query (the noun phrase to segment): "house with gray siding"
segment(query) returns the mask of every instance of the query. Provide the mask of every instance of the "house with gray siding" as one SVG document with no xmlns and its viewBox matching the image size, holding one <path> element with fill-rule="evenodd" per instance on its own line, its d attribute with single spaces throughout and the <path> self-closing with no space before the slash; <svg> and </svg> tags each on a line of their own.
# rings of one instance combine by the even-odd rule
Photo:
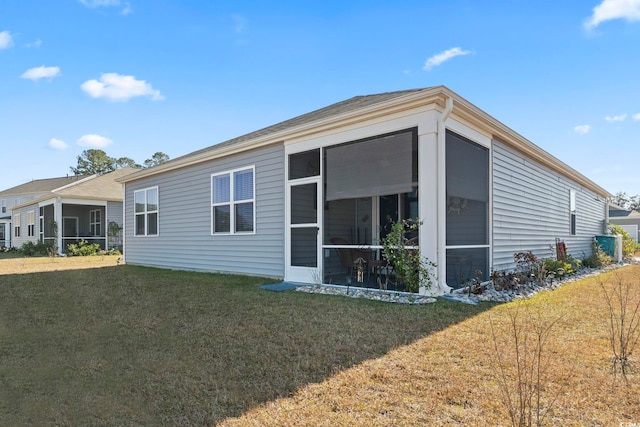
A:
<svg viewBox="0 0 640 427">
<path fill-rule="evenodd" d="M 605 231 L 609 192 L 444 86 L 358 96 L 120 178 L 124 186 L 124 256 L 127 263 L 165 268 L 271 276 L 295 282 L 355 285 L 352 253 L 366 254 L 369 267 L 379 265 L 381 242 L 393 221 L 418 217 L 423 222 L 412 243 L 436 265 L 436 288 L 420 292 L 445 293 L 472 277 L 487 278 L 492 270 L 514 269 L 513 253 L 531 250 L 540 257 L 551 257 L 550 249 L 558 238 L 566 243 L 568 254 L 581 258 L 590 254 L 593 237 Z"/>
<path fill-rule="evenodd" d="M 26 183 L 15 186 L 0 192 L 0 247 L 12 247 L 12 240 L 11 215 L 13 207 L 29 201 L 34 200 L 50 193 L 55 190 L 81 181 L 88 178 L 88 176 L 67 176 L 44 179 L 35 179 Z"/>
<path fill-rule="evenodd" d="M 636 239 L 636 241 L 640 241 L 640 212 L 634 210 L 630 210 L 611 204 L 609 207 L 609 222 L 620 226 L 629 233 L 632 238 Z"/>
<path fill-rule="evenodd" d="M 123 206 L 122 186 L 117 180 L 139 169 L 126 167 L 103 175 L 94 175 L 70 181 L 39 196 L 13 206 L 11 224 L 12 246 L 19 247 L 28 242 L 52 242 L 63 254 L 69 244 L 85 240 L 91 243 L 98 243 L 102 249 L 120 249 L 122 244 Z"/>
</svg>

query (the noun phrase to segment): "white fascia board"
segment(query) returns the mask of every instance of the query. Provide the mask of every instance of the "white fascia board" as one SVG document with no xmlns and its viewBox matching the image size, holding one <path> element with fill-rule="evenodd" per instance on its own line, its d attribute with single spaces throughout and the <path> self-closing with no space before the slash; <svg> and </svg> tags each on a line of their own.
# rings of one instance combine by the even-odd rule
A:
<svg viewBox="0 0 640 427">
<path fill-rule="evenodd" d="M 412 93 L 366 107 L 311 122 L 224 147 L 217 151 L 213 145 L 212 150 L 193 156 L 188 156 L 182 161 L 168 163 L 123 177 L 116 181 L 125 183 L 172 170 L 230 155 L 239 153 L 248 150 L 278 143 L 283 143 L 285 139 L 301 138 L 338 128 L 362 121 L 371 120 L 399 112 L 438 102 L 444 107 L 444 98 L 441 94 L 443 87 L 435 87 Z"/>
<path fill-rule="evenodd" d="M 55 193 L 64 189 L 75 186 L 81 183 L 88 181 L 97 177 L 99 176 L 96 174 L 94 174 L 80 180 L 70 183 L 58 188 L 52 190 L 52 193 Z"/>
<path fill-rule="evenodd" d="M 72 198 L 67 198 L 61 197 L 58 203 L 65 204 L 76 204 L 80 205 L 101 206 L 107 206 L 107 201 L 103 199 L 98 199 L 92 198 L 94 199 Z"/>
</svg>

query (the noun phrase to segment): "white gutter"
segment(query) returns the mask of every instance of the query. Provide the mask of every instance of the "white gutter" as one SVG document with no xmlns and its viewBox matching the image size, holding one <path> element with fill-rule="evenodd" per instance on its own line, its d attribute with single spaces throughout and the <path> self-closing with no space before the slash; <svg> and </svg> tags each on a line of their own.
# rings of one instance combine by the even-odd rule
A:
<svg viewBox="0 0 640 427">
<path fill-rule="evenodd" d="M 449 293 L 453 289 L 446 284 L 446 156 L 445 152 L 446 148 L 446 130 L 445 123 L 453 109 L 453 97 L 447 96 L 445 108 L 437 122 L 437 209 L 438 213 L 437 218 L 437 278 L 440 289 L 445 293 Z"/>
</svg>

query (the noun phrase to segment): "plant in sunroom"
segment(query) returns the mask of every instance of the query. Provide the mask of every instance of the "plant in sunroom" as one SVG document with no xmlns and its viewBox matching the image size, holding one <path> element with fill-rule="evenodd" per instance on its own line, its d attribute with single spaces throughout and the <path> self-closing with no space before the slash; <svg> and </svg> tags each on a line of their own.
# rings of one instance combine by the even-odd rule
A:
<svg viewBox="0 0 640 427">
<path fill-rule="evenodd" d="M 383 247 L 382 252 L 384 257 L 395 272 L 395 277 L 398 284 L 404 285 L 407 291 L 414 293 L 419 291 L 421 285 L 430 289 L 435 279 L 434 270 L 436 264 L 421 255 L 420 250 L 417 246 L 417 234 L 419 229 L 423 222 L 417 218 L 402 220 L 391 223 L 389 232 L 382 240 Z M 414 234 L 416 237 L 410 238 Z"/>
</svg>

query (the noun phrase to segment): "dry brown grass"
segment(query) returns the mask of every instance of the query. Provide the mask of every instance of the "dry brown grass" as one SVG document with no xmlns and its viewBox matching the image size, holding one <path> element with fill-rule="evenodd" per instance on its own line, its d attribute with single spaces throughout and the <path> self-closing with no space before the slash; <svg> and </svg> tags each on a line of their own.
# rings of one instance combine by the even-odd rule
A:
<svg viewBox="0 0 640 427">
<path fill-rule="evenodd" d="M 12 274 L 35 273 L 43 272 L 105 267 L 116 266 L 119 256 L 114 255 L 107 256 L 66 257 L 44 257 L 0 258 L 0 275 Z"/>
<path fill-rule="evenodd" d="M 518 303 L 499 306 L 405 346 L 400 347 L 377 359 L 369 360 L 334 375 L 323 382 L 305 386 L 290 397 L 270 402 L 248 412 L 238 418 L 225 420 L 223 426 L 268 425 L 360 426 L 421 425 L 445 426 L 456 425 L 510 425 L 509 415 L 502 402 L 494 343 L 489 325 L 491 318 L 496 329 L 500 347 L 509 352 L 508 319 Z M 568 426 L 615 426 L 640 424 L 640 365 L 635 354 L 634 369 L 627 384 L 614 378 L 611 372 L 611 351 L 606 327 L 607 307 L 596 279 L 592 278 L 568 284 L 555 291 L 542 294 L 524 303 L 527 307 L 547 319 L 559 319 L 547 348 L 552 362 L 547 369 L 542 403 L 552 407 L 546 419 L 546 424 Z M 640 292 L 640 264 L 619 269 L 617 273 L 634 283 L 636 292 Z M 614 279 L 610 273 L 600 277 L 606 282 Z"/>
</svg>

